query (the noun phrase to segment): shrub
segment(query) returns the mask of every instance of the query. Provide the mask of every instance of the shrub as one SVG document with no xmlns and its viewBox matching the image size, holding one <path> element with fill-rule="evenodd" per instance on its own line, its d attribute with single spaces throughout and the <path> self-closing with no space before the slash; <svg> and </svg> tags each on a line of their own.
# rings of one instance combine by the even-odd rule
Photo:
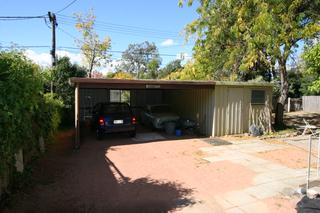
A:
<svg viewBox="0 0 320 213">
<path fill-rule="evenodd" d="M 36 65 L 29 60 L 20 52 L 13 51 L 9 52 L 3 51 L 0 54 L 0 160 L 0 176 L 5 171 L 10 171 L 14 164 L 14 155 L 21 149 L 28 151 L 38 148 L 38 141 L 40 134 L 45 138 L 50 138 L 60 123 L 60 111 L 62 104 L 61 100 L 56 99 L 54 95 L 48 94 L 43 95 L 44 86 L 43 83 L 43 78 L 40 67 Z"/>
</svg>

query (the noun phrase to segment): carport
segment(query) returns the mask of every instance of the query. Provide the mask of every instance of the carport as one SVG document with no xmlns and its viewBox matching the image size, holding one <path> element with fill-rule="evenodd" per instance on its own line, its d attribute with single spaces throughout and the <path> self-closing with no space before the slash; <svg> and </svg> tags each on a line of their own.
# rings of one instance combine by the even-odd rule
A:
<svg viewBox="0 0 320 213">
<path fill-rule="evenodd" d="M 71 78 L 70 82 L 75 88 L 75 147 L 79 148 L 81 139 L 80 136 L 81 124 L 90 118 L 90 111 L 96 103 L 103 102 L 121 101 L 122 91 L 129 92 L 129 103 L 134 110 L 139 122 L 139 116 L 142 108 L 149 104 L 170 104 L 174 111 L 178 113 L 181 117 L 195 120 L 199 125 L 201 134 L 211 137 L 229 134 L 237 134 L 247 132 L 251 124 L 258 124 L 264 127 L 266 132 L 271 130 L 271 107 L 272 85 L 267 83 L 246 83 L 207 81 L 146 80 L 103 79 L 85 78 Z"/>
</svg>

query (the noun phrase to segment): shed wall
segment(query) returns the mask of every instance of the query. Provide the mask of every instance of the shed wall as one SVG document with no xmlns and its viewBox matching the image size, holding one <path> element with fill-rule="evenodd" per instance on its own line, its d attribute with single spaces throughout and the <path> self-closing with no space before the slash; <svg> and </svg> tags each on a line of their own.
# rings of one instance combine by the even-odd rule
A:
<svg viewBox="0 0 320 213">
<path fill-rule="evenodd" d="M 130 93 L 131 106 L 134 107 L 144 107 L 149 104 L 161 104 L 163 100 L 163 94 L 162 90 L 157 90 L 152 89 L 148 90 L 131 90 Z"/>
<path fill-rule="evenodd" d="M 303 96 L 302 99 L 302 103 L 303 111 L 306 112 L 318 112 L 319 114 L 320 110 L 320 96 Z"/>
<path fill-rule="evenodd" d="M 249 128 L 251 124 L 262 125 L 266 131 L 271 131 L 271 118 L 272 96 L 272 87 L 253 87 L 243 86 L 217 85 L 215 88 L 215 98 L 214 117 L 213 136 L 220 136 L 225 135 L 238 134 L 242 133 L 249 132 Z M 251 90 L 266 90 L 266 95 L 265 104 L 261 105 L 257 105 L 251 104 Z"/>
<path fill-rule="evenodd" d="M 208 136 L 212 136 L 213 117 L 214 105 L 214 89 L 192 89 L 187 90 L 170 90 L 164 91 L 164 99 L 165 103 L 171 104 L 174 109 L 182 118 L 186 118 L 194 120 L 199 124 L 200 129 L 200 133 Z"/>
</svg>

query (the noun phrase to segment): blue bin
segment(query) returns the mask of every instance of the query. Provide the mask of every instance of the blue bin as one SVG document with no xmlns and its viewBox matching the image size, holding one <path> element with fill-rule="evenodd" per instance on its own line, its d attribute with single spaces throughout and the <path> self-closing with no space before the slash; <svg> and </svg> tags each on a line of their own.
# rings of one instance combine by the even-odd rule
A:
<svg viewBox="0 0 320 213">
<path fill-rule="evenodd" d="M 181 136 L 182 135 L 182 131 L 180 129 L 176 129 L 175 133 L 177 137 L 178 136 Z"/>
</svg>

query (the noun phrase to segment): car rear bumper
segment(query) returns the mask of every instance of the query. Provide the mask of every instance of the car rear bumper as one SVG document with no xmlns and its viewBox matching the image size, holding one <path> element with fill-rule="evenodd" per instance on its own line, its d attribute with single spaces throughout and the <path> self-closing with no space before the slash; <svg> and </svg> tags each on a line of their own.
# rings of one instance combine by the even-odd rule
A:
<svg viewBox="0 0 320 213">
<path fill-rule="evenodd" d="M 131 132 L 136 130 L 136 127 L 132 125 L 127 125 L 129 126 L 120 126 L 104 127 L 100 127 L 98 130 L 102 133 L 109 133 L 126 132 Z"/>
</svg>

